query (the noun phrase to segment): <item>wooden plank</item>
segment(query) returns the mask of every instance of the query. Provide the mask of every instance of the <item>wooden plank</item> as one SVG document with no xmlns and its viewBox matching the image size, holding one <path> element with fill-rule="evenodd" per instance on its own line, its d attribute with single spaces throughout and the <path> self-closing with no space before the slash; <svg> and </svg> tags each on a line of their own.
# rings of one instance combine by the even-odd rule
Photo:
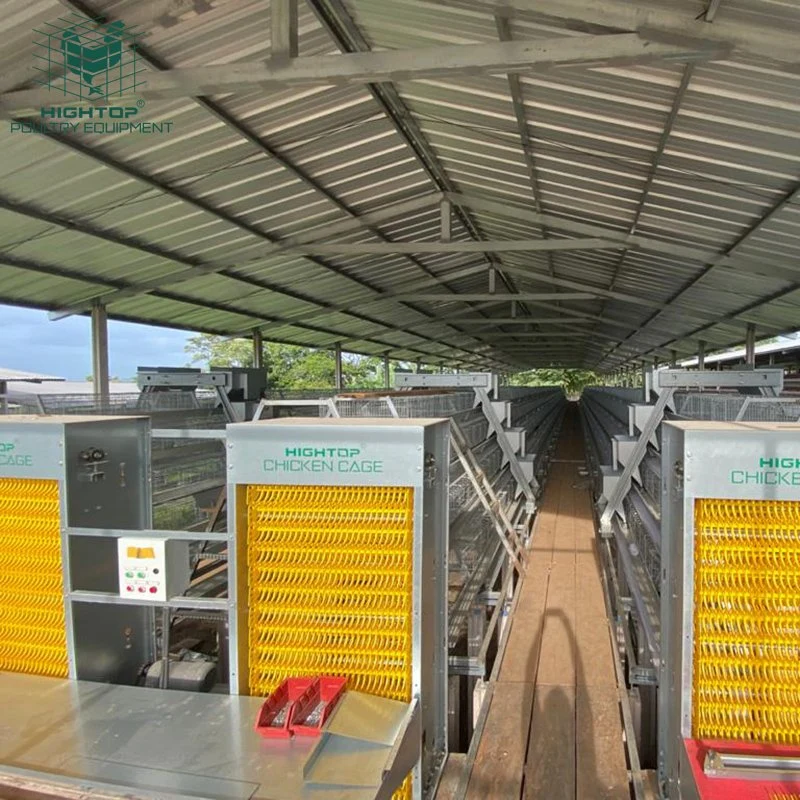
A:
<svg viewBox="0 0 800 800">
<path fill-rule="evenodd" d="M 525 578 L 516 611 L 511 621 L 512 628 L 508 638 L 498 678 L 502 682 L 535 682 L 538 668 L 542 634 L 542 621 L 547 598 L 549 570 L 546 565 L 529 571 Z"/>
<path fill-rule="evenodd" d="M 520 796 L 531 717 L 531 710 L 533 698 L 533 686 L 528 683 L 498 683 L 495 687 L 484 730 L 472 770 L 466 794 L 466 800 L 510 800 Z"/>
<path fill-rule="evenodd" d="M 540 685 L 536 687 L 531 726 L 528 759 L 525 771 L 524 796 L 527 800 L 575 800 L 575 692 L 573 687 Z"/>
<path fill-rule="evenodd" d="M 436 794 L 436 800 L 452 800 L 455 796 L 460 778 L 466 764 L 466 753 L 449 753 Z"/>
<path fill-rule="evenodd" d="M 577 552 L 576 557 L 576 584 L 579 588 L 580 600 L 577 607 L 578 615 L 586 617 L 590 616 L 606 618 L 607 614 L 605 604 L 605 599 L 600 574 L 600 569 L 596 553 L 587 553 Z"/>
<path fill-rule="evenodd" d="M 578 616 L 576 623 L 576 681 L 578 686 L 595 685 L 601 685 L 609 687 L 616 687 L 616 677 L 613 662 L 608 622 L 605 617 L 601 618 Z"/>
<path fill-rule="evenodd" d="M 573 563 L 555 563 L 551 572 L 543 625 L 541 649 L 537 679 L 537 683 L 574 686 L 576 674 L 575 665 L 575 609 L 576 603 L 575 568 Z"/>
<path fill-rule="evenodd" d="M 576 715 L 577 723 L 576 748 L 577 800 L 629 800 L 630 794 L 622 731 L 622 726 L 616 686 L 600 685 L 578 686 Z"/>
</svg>

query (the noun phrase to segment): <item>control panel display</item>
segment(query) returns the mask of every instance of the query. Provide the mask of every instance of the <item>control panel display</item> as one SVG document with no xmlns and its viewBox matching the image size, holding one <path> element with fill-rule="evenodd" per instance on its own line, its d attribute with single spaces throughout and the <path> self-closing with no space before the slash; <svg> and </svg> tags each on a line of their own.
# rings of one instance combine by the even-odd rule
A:
<svg viewBox="0 0 800 800">
<path fill-rule="evenodd" d="M 138 539 L 122 537 L 118 541 L 119 587 L 121 597 L 143 601 L 165 601 L 171 597 L 182 593 L 189 585 L 189 563 L 188 542 L 159 539 Z"/>
</svg>

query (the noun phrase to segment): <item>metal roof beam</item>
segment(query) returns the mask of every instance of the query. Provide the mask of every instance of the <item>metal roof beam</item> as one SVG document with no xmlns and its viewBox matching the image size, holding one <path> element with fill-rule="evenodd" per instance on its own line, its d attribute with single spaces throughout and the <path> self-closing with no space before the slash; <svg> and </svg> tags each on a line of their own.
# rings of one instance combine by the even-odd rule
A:
<svg viewBox="0 0 800 800">
<path fill-rule="evenodd" d="M 599 238 L 574 239 L 474 240 L 444 242 L 438 241 L 426 241 L 410 242 L 406 241 L 329 243 L 325 241 L 314 242 L 306 245 L 288 246 L 281 245 L 278 252 L 287 252 L 305 255 L 345 256 L 420 253 L 431 254 L 519 252 L 535 252 L 572 250 L 620 249 L 622 244 Z"/>
<path fill-rule="evenodd" d="M 377 330 L 370 331 L 367 335 L 373 335 L 387 328 L 405 332 L 406 328 L 389 325 L 378 318 L 354 311 L 351 304 L 335 306 L 327 304 L 307 294 L 291 290 L 274 283 L 238 275 L 219 265 L 208 265 L 197 259 L 189 259 L 156 245 L 151 245 L 134 238 L 125 237 L 83 222 L 73 222 L 57 214 L 0 196 L 0 208 L 31 218 L 36 219 L 106 241 L 189 266 L 167 277 L 143 282 L 127 283 L 122 287 L 116 288 L 101 281 L 93 281 L 87 276 L 82 279 L 110 289 L 94 297 L 50 313 L 50 318 L 56 320 L 88 311 L 96 298 L 107 305 L 147 293 L 154 293 L 167 286 L 212 272 L 221 274 L 230 279 L 251 286 L 267 290 L 307 303 L 322 307 L 322 311 L 317 314 L 298 315 L 297 321 L 310 322 L 314 316 L 326 316 L 338 311 L 378 326 Z M 413 282 L 415 287 L 441 283 L 436 278 Z M 276 318 L 275 328 L 297 324 L 289 319 Z M 441 324 L 437 318 L 430 323 Z M 420 337 L 433 341 L 438 341 L 427 337 Z"/>
<path fill-rule="evenodd" d="M 657 174 L 661 159 L 668 142 L 693 75 L 694 68 L 692 64 L 686 64 L 679 85 L 674 96 L 672 105 L 668 114 L 642 190 L 627 235 L 635 234 L 642 214 L 649 197 L 650 190 Z M 628 250 L 622 253 L 615 268 L 608 288 L 612 291 L 623 268 Z"/>
<path fill-rule="evenodd" d="M 221 121 L 228 127 L 293 174 L 311 188 L 334 204 L 350 217 L 357 221 L 360 217 L 348 205 L 318 183 L 307 173 L 269 145 L 264 139 L 255 133 L 221 106 L 206 97 L 194 97 L 196 103 Z M 91 18 L 109 21 L 108 17 L 97 12 L 86 0 L 60 0 L 64 5 Z M 168 70 L 168 64 L 140 44 L 137 49 L 138 56 L 155 69 L 162 73 Z M 318 260 L 314 260 L 318 265 L 348 278 L 347 273 L 331 264 Z M 423 264 L 409 255 L 408 260 L 422 270 L 426 275 L 435 278 L 435 274 Z M 290 18 L 285 25 L 279 18 L 278 25 L 289 26 L 290 30 L 285 32 L 290 40 L 292 36 L 291 27 L 292 8 L 283 9 Z M 380 238 L 384 238 L 380 230 L 373 227 L 368 228 Z M 368 281 L 359 280 L 360 285 L 375 290 Z M 274 237 L 264 237 L 274 242 Z M 281 63 L 279 58 L 275 63 Z M 443 288 L 449 288 L 445 283 Z"/>
<path fill-rule="evenodd" d="M 280 253 L 280 245 L 266 245 L 264 253 L 241 262 L 226 265 L 208 262 L 194 257 L 185 257 L 171 250 L 85 222 L 70 219 L 48 210 L 0 196 L 0 208 L 31 218 L 36 219 L 112 243 L 163 258 L 185 267 L 150 281 L 138 283 L 126 289 L 103 296 L 104 303 L 109 303 L 151 292 L 151 291 L 205 275 L 221 274 L 246 283 L 249 279 L 243 276 L 227 274 L 229 270 L 259 262 L 272 255 Z M 374 218 L 382 213 L 394 215 L 438 203 L 435 194 L 400 204 L 394 210 L 365 215 Z M 59 318 L 81 313 L 91 307 L 92 299 L 66 307 L 58 312 Z M 312 231 L 282 240 L 289 246 L 302 245 L 312 241 L 316 231 Z M 354 226 L 361 227 L 354 219 L 338 223 L 332 223 L 319 232 L 343 232 L 346 225 L 350 231 Z M 436 277 L 414 282 L 415 286 L 441 284 L 445 278 Z M 274 287 L 273 291 L 294 296 L 288 289 Z M 348 306 L 341 306 L 339 310 L 346 310 Z M 300 297 L 313 303 L 310 298 Z M 252 283 L 263 287 L 262 283 Z"/>
<path fill-rule="evenodd" d="M 647 41 L 636 34 L 612 34 L 606 35 L 531 41 L 516 41 L 397 50 L 348 53 L 331 56 L 311 56 L 278 61 L 242 62 L 222 65 L 168 69 L 148 74 L 146 83 L 135 96 L 153 100 L 216 95 L 261 89 L 270 90 L 310 86 L 396 82 L 427 79 L 462 73 L 525 71 L 538 68 L 548 69 L 556 65 L 599 65 L 669 59 L 688 60 L 692 59 L 713 60 L 727 56 L 727 49 L 716 45 L 659 44 Z M 74 98 L 56 96 L 46 90 L 32 89 L 9 92 L 0 96 L 0 109 L 9 112 L 75 104 Z"/>
<path fill-rule="evenodd" d="M 97 285 L 102 285 L 112 289 L 123 288 L 128 284 L 124 281 L 98 278 L 79 271 L 43 264 L 27 259 L 0 254 L 0 263 L 25 271 Z M 213 302 L 171 292 L 160 292 L 152 292 L 155 297 L 198 307 L 229 313 L 263 322 L 280 321 L 276 316 L 263 314 L 228 303 Z M 427 357 L 445 357 L 443 353 L 425 350 L 412 346 L 399 346 L 367 336 L 358 336 L 329 328 L 310 325 L 301 321 L 283 323 L 287 326 L 330 336 L 332 340 L 344 342 L 351 341 L 365 341 L 386 348 L 419 353 Z M 413 328 L 408 330 L 398 329 L 402 332 L 407 332 L 438 346 L 453 349 L 452 345 L 414 333 Z M 475 351 L 458 348 L 458 352 L 462 352 L 471 357 Z M 255 324 L 251 324 L 248 330 L 252 330 Z"/>
<path fill-rule="evenodd" d="M 67 148 L 79 153 L 112 169 L 140 181 L 224 221 L 233 226 L 245 231 L 258 238 L 273 244 L 279 243 L 278 239 L 245 221 L 211 205 L 204 200 L 194 197 L 183 190 L 164 183 L 152 176 L 130 165 L 117 161 L 102 151 L 93 149 L 87 145 L 60 134 L 50 132 L 45 135 Z M 328 271 L 336 274 L 345 280 L 372 293 L 374 299 L 381 299 L 382 291 L 363 279 L 352 277 L 338 267 L 321 260 L 311 258 L 311 262 Z M 452 344 L 444 339 L 440 339 L 441 343 L 459 350 L 464 350 L 461 346 Z M 425 316 L 433 316 L 427 313 L 411 309 Z M 456 329 L 454 333 L 465 335 Z"/>
<path fill-rule="evenodd" d="M 488 320 L 480 317 L 474 317 L 456 316 L 449 319 L 457 319 L 460 326 L 485 326 L 489 323 L 506 326 L 517 325 L 537 325 L 566 326 L 587 324 L 591 324 L 591 320 L 567 319 L 560 317 L 511 317 L 501 318 L 493 317 Z"/>
<path fill-rule="evenodd" d="M 571 339 L 584 339 L 591 336 L 597 336 L 613 341 L 622 341 L 617 337 L 604 334 L 596 334 L 591 331 L 574 331 L 570 332 L 526 332 L 494 333 L 484 334 L 482 337 L 484 341 L 491 342 L 502 340 L 529 339 L 537 340 L 548 339 L 560 340 Z"/>
<path fill-rule="evenodd" d="M 506 266 L 506 270 L 513 274 L 525 277 L 530 280 L 579 290 L 593 292 L 594 296 L 612 298 L 622 302 L 652 308 L 661 308 L 663 304 L 624 293 L 612 291 L 569 279 L 555 278 L 549 275 L 517 267 L 510 267 Z"/>
<path fill-rule="evenodd" d="M 538 213 L 543 213 L 542 198 L 537 165 L 533 147 L 533 143 L 529 132 L 526 111 L 521 83 L 518 75 L 514 73 L 508 73 L 507 78 L 511 100 L 517 124 L 523 156 L 528 173 L 528 178 L 531 188 L 535 208 Z M 501 14 L 495 14 L 495 21 L 500 41 L 512 41 L 513 37 L 511 27 L 508 18 Z M 548 257 L 549 272 L 554 276 L 555 272 L 554 256 L 549 252 Z M 549 237 L 548 229 L 543 224 L 540 228 L 541 237 L 545 239 Z"/>
<path fill-rule="evenodd" d="M 358 297 L 346 304 L 327 304 L 317 301 L 313 304 L 323 307 L 319 311 L 297 313 L 296 318 L 309 321 L 324 317 L 336 312 L 344 312 L 357 317 L 362 316 L 351 310 L 356 303 L 361 310 L 370 305 L 374 305 L 382 300 L 391 300 L 398 294 L 406 289 L 411 290 L 418 290 L 438 283 L 432 279 L 423 280 L 413 279 L 402 283 L 395 292 L 387 293 L 380 298 L 375 299 L 371 296 Z M 449 281 L 461 277 L 485 271 L 485 264 L 478 266 L 470 266 L 449 271 L 443 276 Z M 415 329 L 440 325 L 449 320 L 451 315 L 438 314 L 425 320 L 420 320 L 413 323 Z M 494 303 L 484 303 L 472 307 L 472 314 L 487 306 L 494 305 Z M 276 326 L 261 327 L 261 333 L 267 333 Z M 241 331 L 241 335 L 245 335 L 248 331 Z M 286 317 L 290 320 L 296 317 Z"/>
<path fill-rule="evenodd" d="M 453 192 L 455 187 L 434 150 L 393 84 L 385 82 L 368 84 L 368 90 L 393 125 L 398 134 L 411 150 L 434 185 L 441 192 Z M 340 49 L 345 53 L 371 52 L 370 46 L 348 12 L 342 0 L 305 0 Z M 477 240 L 484 238 L 480 228 L 464 208 L 454 209 L 461 222 L 473 238 Z M 508 290 L 515 291 L 514 283 L 500 270 L 498 274 Z M 489 267 L 499 267 L 499 262 L 493 254 L 484 254 Z"/>
<path fill-rule="evenodd" d="M 270 57 L 274 63 L 298 57 L 298 10 L 297 6 L 298 0 L 270 0 L 270 6 L 271 18 L 270 22 L 271 42 Z"/>
<path fill-rule="evenodd" d="M 684 68 L 679 85 L 674 96 L 672 105 L 668 114 L 649 170 L 628 232 L 630 236 L 635 233 L 640 219 L 645 207 L 663 155 L 677 119 L 694 73 L 694 64 L 688 63 Z M 628 252 L 626 249 L 621 255 L 614 269 L 609 285 L 609 290 L 613 290 L 619 276 L 622 272 Z M 723 0 L 710 0 L 703 18 L 706 24 L 712 23 Z M 600 313 L 604 312 L 607 303 L 603 303 Z"/>
<path fill-rule="evenodd" d="M 736 51 L 794 65 L 800 61 L 800 52 L 796 36 L 777 26 L 769 26 L 751 22 L 715 21 L 714 25 L 707 25 L 691 6 L 665 8 L 663 4 L 656 6 L 651 3 L 622 0 L 503 0 L 502 6 L 567 20 L 597 25 L 612 29 L 638 32 L 645 38 L 669 42 L 702 41 L 730 46 Z"/>
<path fill-rule="evenodd" d="M 694 71 L 694 65 L 690 63 L 685 65 L 679 85 L 673 98 L 672 105 L 668 114 L 658 143 L 630 225 L 628 229 L 628 236 L 635 234 L 642 214 L 645 207 L 662 158 L 676 121 Z M 609 291 L 613 290 L 622 271 L 629 251 L 625 249 L 621 254 L 614 268 L 608 287 Z M 600 315 L 604 312 L 607 305 L 607 300 L 600 307 Z"/>
<path fill-rule="evenodd" d="M 619 242 L 623 247 L 649 252 L 700 263 L 713 262 L 715 266 L 740 271 L 743 267 L 757 274 L 771 275 L 770 269 L 762 269 L 759 274 L 759 262 L 734 256 L 727 251 L 723 252 L 654 239 L 636 234 L 632 235 L 603 227 L 599 225 L 580 222 L 548 213 L 540 214 L 526 207 L 488 197 L 478 195 L 448 192 L 444 195 L 454 204 L 506 218 L 540 225 L 544 224 L 553 229 Z"/>
<path fill-rule="evenodd" d="M 564 301 L 573 300 L 591 300 L 597 296 L 589 291 L 577 293 L 524 293 L 504 294 L 482 293 L 436 294 L 413 292 L 396 296 L 396 299 L 414 302 L 464 303 L 485 301 L 494 299 L 523 301 L 530 300 Z"/>
<path fill-rule="evenodd" d="M 723 255 L 729 257 L 767 224 L 786 209 L 797 204 L 800 199 L 800 184 L 797 184 L 776 204 L 767 211 L 725 251 Z M 794 281 L 791 286 L 775 293 L 766 298 L 747 305 L 732 313 L 712 316 L 705 325 L 678 337 L 673 337 L 666 342 L 662 346 L 696 334 L 711 327 L 715 324 L 733 319 L 756 307 L 766 304 L 800 289 L 800 284 Z M 663 313 L 668 310 L 688 291 L 699 283 L 720 265 L 719 259 L 706 264 L 700 273 L 687 282 L 675 292 L 662 309 L 646 320 L 638 330 L 646 327 Z M 613 347 L 604 357 L 606 359 L 614 353 Z"/>
</svg>

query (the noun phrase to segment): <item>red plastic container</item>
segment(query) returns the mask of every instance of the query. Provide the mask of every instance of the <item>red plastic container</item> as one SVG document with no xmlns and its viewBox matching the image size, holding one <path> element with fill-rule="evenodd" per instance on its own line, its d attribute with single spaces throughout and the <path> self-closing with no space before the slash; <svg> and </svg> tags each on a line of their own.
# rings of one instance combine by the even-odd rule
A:
<svg viewBox="0 0 800 800">
<path fill-rule="evenodd" d="M 347 679 L 343 678 L 323 676 L 315 680 L 312 685 L 308 687 L 296 704 L 292 716 L 291 731 L 297 735 L 304 736 L 318 736 L 324 725 L 330 716 L 335 706 L 345 692 Z"/>
<path fill-rule="evenodd" d="M 296 708 L 297 702 L 316 681 L 312 678 L 287 678 L 278 687 L 264 702 L 258 712 L 255 727 L 256 732 L 266 738 L 290 738 L 292 734 L 291 726 Z"/>
</svg>

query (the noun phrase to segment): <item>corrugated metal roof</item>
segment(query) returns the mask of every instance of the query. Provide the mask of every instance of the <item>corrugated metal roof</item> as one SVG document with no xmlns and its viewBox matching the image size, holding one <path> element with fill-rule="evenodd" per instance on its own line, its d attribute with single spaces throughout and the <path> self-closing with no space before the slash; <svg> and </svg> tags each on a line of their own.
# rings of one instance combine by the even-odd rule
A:
<svg viewBox="0 0 800 800">
<path fill-rule="evenodd" d="M 262 329 L 265 338 L 411 359 L 461 361 L 507 369 L 554 363 L 610 369 L 635 359 L 692 354 L 701 338 L 714 348 L 743 341 L 746 322 L 764 336 L 800 327 L 800 210 L 800 76 L 796 69 L 738 50 L 710 61 L 608 62 L 528 71 L 518 75 L 467 72 L 387 84 L 260 88 L 203 98 L 147 99 L 146 120 L 173 122 L 170 135 L 60 133 L 56 136 L 13 134 L 3 125 L 0 171 L 0 301 L 82 312 L 95 298 L 105 301 L 111 317 L 230 334 Z M 299 57 L 372 49 L 376 51 L 564 38 L 565 43 L 626 28 L 596 19 L 601 0 L 570 0 L 573 16 L 547 4 L 510 0 L 502 14 L 490 0 L 312 0 L 299 6 Z M 270 57 L 270 0 L 6 0 L 0 11 L 0 91 L 30 87 L 34 30 L 72 11 L 142 26 L 141 46 L 150 70 L 261 61 Z M 615 248 L 526 252 L 309 255 L 278 251 L 281 243 L 307 243 L 333 225 L 325 240 L 346 243 L 439 241 L 441 192 L 453 195 L 452 241 L 627 237 Z M 722 0 L 708 25 L 731 22 L 800 36 L 800 8 L 773 0 Z M 654 1 L 645 5 L 684 20 L 702 19 L 706 0 Z M 491 267 L 497 269 L 496 296 L 468 302 L 436 295 L 489 293 Z M 568 299 L 521 300 L 513 304 L 505 293 L 573 293 Z M 382 211 L 401 203 L 396 216 Z"/>
<path fill-rule="evenodd" d="M 51 381 L 60 382 L 62 387 L 65 379 L 58 377 L 0 367 L 0 381 L 26 382 L 33 382 L 38 383 L 42 381 Z M 32 391 L 37 391 L 31 387 L 27 387 Z"/>
</svg>

